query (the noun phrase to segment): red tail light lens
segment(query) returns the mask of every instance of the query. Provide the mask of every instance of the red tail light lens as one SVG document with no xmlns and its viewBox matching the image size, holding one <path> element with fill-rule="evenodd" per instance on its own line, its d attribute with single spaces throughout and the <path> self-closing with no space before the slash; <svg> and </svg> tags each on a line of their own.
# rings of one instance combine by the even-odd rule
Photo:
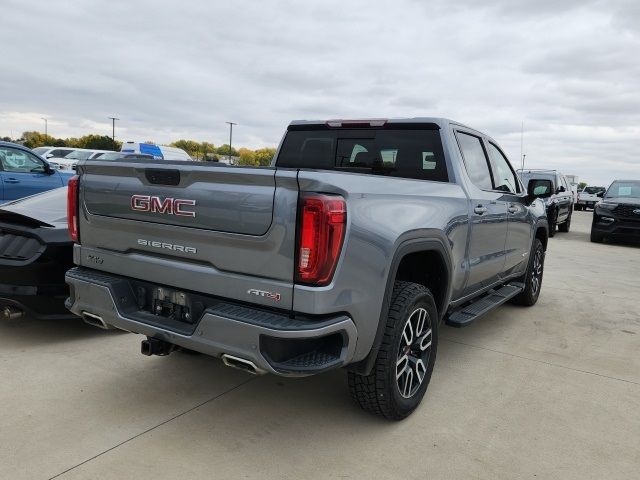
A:
<svg viewBox="0 0 640 480">
<path fill-rule="evenodd" d="M 300 211 L 300 225 L 298 259 L 297 282 L 319 286 L 330 283 L 338 261 L 344 237 L 346 222 L 346 203 L 342 197 L 319 194 L 305 194 L 302 199 Z"/>
<path fill-rule="evenodd" d="M 78 197 L 79 177 L 76 175 L 71 178 L 68 183 L 67 202 L 67 218 L 68 228 L 71 239 L 75 242 L 79 242 L 78 219 Z"/>
</svg>

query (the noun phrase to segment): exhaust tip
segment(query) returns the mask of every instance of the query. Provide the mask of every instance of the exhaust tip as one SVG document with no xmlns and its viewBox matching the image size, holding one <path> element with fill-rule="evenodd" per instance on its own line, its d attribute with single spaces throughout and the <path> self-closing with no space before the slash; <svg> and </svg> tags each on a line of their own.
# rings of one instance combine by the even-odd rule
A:
<svg viewBox="0 0 640 480">
<path fill-rule="evenodd" d="M 226 366 L 242 370 L 255 375 L 262 374 L 267 373 L 259 368 L 251 361 L 241 358 L 237 357 L 227 354 L 223 354 L 221 358 L 223 362 Z"/>
<path fill-rule="evenodd" d="M 101 316 L 88 312 L 84 311 L 81 314 L 81 315 L 85 323 L 103 329 L 108 330 L 112 328 L 105 323 Z"/>
<path fill-rule="evenodd" d="M 14 307 L 10 306 L 5 306 L 0 312 L 0 316 L 4 321 L 16 320 L 24 317 L 25 315 L 24 311 Z"/>
</svg>

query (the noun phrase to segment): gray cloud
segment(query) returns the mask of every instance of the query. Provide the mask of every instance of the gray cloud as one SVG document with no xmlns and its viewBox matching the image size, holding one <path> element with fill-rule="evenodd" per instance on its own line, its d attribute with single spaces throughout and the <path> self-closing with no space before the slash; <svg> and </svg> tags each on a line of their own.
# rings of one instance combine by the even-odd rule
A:
<svg viewBox="0 0 640 480">
<path fill-rule="evenodd" d="M 233 142 L 254 147 L 277 144 L 288 121 L 301 118 L 448 116 L 487 132 L 502 144 L 515 164 L 519 164 L 521 120 L 525 121 L 525 150 L 528 167 L 558 168 L 599 184 L 621 176 L 640 176 L 636 154 L 640 132 L 640 92 L 637 87 L 640 68 L 636 53 L 640 47 L 640 12 L 637 1 L 488 0 L 481 3 L 469 0 L 455 2 L 404 0 L 389 2 L 323 0 L 319 1 L 219 2 L 142 0 L 137 2 L 72 0 L 60 2 L 4 0 L 0 41 L 4 70 L 0 78 L 0 136 L 42 128 L 41 116 L 49 117 L 49 131 L 58 137 L 110 132 L 109 115 L 120 116 L 116 131 L 119 139 L 169 141 L 184 137 L 221 144 L 227 141 L 226 119 L 238 122 Z"/>
</svg>

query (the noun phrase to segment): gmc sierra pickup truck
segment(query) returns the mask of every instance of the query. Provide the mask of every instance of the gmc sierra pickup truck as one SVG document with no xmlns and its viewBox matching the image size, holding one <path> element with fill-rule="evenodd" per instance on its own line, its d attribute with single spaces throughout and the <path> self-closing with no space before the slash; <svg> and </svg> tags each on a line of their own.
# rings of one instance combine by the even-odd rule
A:
<svg viewBox="0 0 640 480">
<path fill-rule="evenodd" d="M 420 404 L 434 368 L 440 323 L 462 327 L 506 301 L 533 306 L 540 293 L 548 231 L 544 202 L 538 199 L 553 193 L 550 180 L 531 180 L 526 192 L 498 143 L 482 133 L 447 119 L 414 118 L 391 120 L 296 121 L 289 125 L 271 167 L 231 167 L 213 163 L 130 160 L 79 162 L 78 176 L 69 183 L 68 209 L 69 229 L 74 241 L 74 267 L 65 276 L 71 292 L 66 306 L 89 323 L 104 328 L 118 328 L 147 336 L 140 347 L 145 355 L 164 355 L 181 348 L 220 357 L 225 364 L 256 373 L 303 376 L 346 366 L 351 394 L 362 408 L 390 419 L 403 419 Z"/>
</svg>

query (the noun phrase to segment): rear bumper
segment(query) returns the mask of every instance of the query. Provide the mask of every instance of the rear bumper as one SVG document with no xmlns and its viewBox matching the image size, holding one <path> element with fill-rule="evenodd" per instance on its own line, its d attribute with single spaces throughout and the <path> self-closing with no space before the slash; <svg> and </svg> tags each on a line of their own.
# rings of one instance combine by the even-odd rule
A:
<svg viewBox="0 0 640 480">
<path fill-rule="evenodd" d="M 225 354 L 251 361 L 261 371 L 286 376 L 307 376 L 343 366 L 349 363 L 353 357 L 357 336 L 356 326 L 348 316 L 340 314 L 331 317 L 313 318 L 291 318 L 287 315 L 213 298 L 199 319 L 187 328 L 173 328 L 169 325 L 162 325 L 164 319 L 145 311 L 139 311 L 135 306 L 134 295 L 127 278 L 83 268 L 75 268 L 67 272 L 66 280 L 70 287 L 70 297 L 67 301 L 67 307 L 75 314 L 93 320 L 98 316 L 107 326 L 145 335 L 182 347 L 218 357 Z"/>
</svg>

